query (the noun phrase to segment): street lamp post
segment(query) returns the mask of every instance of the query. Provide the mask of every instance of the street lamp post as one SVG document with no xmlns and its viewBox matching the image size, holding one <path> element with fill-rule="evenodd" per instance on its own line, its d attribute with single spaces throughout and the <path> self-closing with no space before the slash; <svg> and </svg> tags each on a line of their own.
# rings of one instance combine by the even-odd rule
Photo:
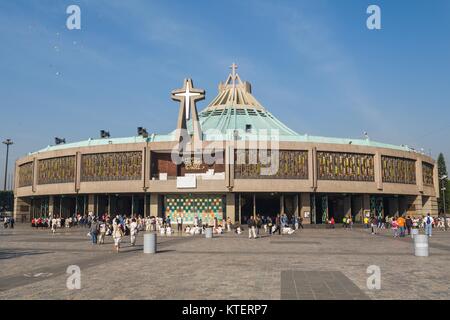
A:
<svg viewBox="0 0 450 320">
<path fill-rule="evenodd" d="M 7 149 L 6 154 L 5 173 L 4 178 L 4 191 L 6 191 L 7 181 L 7 176 L 8 164 L 9 150 L 9 146 L 13 144 L 13 141 L 10 139 L 6 139 L 6 140 L 2 142 L 2 143 L 6 145 Z"/>
<path fill-rule="evenodd" d="M 448 226 L 446 212 L 446 201 L 445 196 L 446 186 L 443 186 L 441 190 L 443 195 L 443 201 L 444 219 L 444 223 L 445 229 L 447 232 Z M 447 175 L 443 175 L 443 176 L 439 178 L 444 182 L 447 177 Z"/>
</svg>

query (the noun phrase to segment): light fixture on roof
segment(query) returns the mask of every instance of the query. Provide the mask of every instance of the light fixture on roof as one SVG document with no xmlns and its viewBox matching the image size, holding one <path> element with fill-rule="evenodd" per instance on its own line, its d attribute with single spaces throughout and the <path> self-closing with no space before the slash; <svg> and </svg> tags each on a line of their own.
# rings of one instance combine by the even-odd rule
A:
<svg viewBox="0 0 450 320">
<path fill-rule="evenodd" d="M 365 139 L 368 140 L 369 140 L 369 136 L 367 132 L 364 132 Z"/>
<path fill-rule="evenodd" d="M 109 138 L 110 136 L 110 135 L 109 131 L 101 130 L 100 132 L 100 136 L 102 139 L 105 138 Z"/>
<path fill-rule="evenodd" d="M 55 137 L 55 143 L 56 145 L 65 144 L 66 142 L 65 138 L 61 138 Z"/>
<path fill-rule="evenodd" d="M 148 133 L 146 128 L 140 127 L 138 127 L 137 130 L 138 136 L 142 136 L 142 137 L 146 138 L 148 137 Z"/>
</svg>

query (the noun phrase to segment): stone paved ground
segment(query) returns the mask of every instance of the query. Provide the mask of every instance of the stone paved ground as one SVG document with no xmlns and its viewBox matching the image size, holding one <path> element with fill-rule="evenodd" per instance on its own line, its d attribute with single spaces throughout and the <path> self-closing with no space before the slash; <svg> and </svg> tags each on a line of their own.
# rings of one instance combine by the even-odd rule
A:
<svg viewBox="0 0 450 320">
<path fill-rule="evenodd" d="M 275 236 L 249 240 L 245 235 L 226 234 L 210 239 L 186 236 L 158 237 L 158 255 L 146 255 L 142 253 L 143 233 L 139 235 L 137 247 L 129 247 L 128 238 L 124 240 L 123 252 L 117 254 L 112 251 L 112 238 L 107 236 L 107 244 L 100 246 L 91 245 L 84 229 L 64 230 L 53 236 L 48 230 L 32 230 L 29 226 L 19 226 L 12 230 L 0 229 L 0 299 L 278 299 L 282 298 L 293 299 L 450 299 L 450 232 L 436 232 L 430 240 L 430 256 L 426 258 L 414 257 L 412 239 L 393 239 L 388 230 L 374 236 L 362 229 L 346 230 L 306 229 L 289 236 Z M 68 290 L 66 286 L 68 265 L 78 265 L 81 269 L 81 290 Z M 378 265 L 381 270 L 381 290 L 368 290 L 366 283 L 368 275 L 366 271 L 369 265 Z"/>
</svg>

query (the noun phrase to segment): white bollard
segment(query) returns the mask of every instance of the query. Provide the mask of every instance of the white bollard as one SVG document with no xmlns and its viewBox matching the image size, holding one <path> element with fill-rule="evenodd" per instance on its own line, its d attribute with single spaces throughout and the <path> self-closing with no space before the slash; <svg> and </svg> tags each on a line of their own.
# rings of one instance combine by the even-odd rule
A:
<svg viewBox="0 0 450 320">
<path fill-rule="evenodd" d="M 213 238 L 213 228 L 209 227 L 205 229 L 205 237 L 208 238 Z"/>
<path fill-rule="evenodd" d="M 419 234 L 419 229 L 414 228 L 412 229 L 411 230 L 411 237 L 414 239 L 415 236 Z"/>
<path fill-rule="evenodd" d="M 145 233 L 144 236 L 144 253 L 148 253 L 155 254 L 157 251 L 157 244 L 156 239 L 157 241 L 156 233 Z"/>
<path fill-rule="evenodd" d="M 429 254 L 428 237 L 427 235 L 415 235 L 414 238 L 414 244 L 415 252 L 415 256 L 422 257 L 428 257 Z"/>
</svg>

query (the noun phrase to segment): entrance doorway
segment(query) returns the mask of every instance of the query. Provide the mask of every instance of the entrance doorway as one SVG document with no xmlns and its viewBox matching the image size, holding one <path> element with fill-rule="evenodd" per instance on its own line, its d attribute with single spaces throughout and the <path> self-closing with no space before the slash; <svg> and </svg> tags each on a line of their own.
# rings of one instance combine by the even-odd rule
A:
<svg viewBox="0 0 450 320">
<path fill-rule="evenodd" d="M 253 198 L 253 194 L 241 194 L 240 202 L 241 208 L 241 219 L 240 223 L 242 224 L 246 224 L 249 217 L 253 215 L 253 209 L 254 203 Z"/>
<path fill-rule="evenodd" d="M 43 197 L 41 198 L 32 198 L 31 201 L 31 210 L 30 208 L 32 218 L 47 217 L 48 217 L 49 213 L 49 198 L 47 197 Z"/>
<path fill-rule="evenodd" d="M 109 196 L 107 195 L 97 195 L 96 198 L 96 215 L 100 217 L 104 215 L 102 214 L 109 213 Z"/>
<path fill-rule="evenodd" d="M 353 221 L 356 223 L 362 223 L 363 221 L 363 196 L 359 195 L 352 195 L 351 198 L 351 209 Z"/>
<path fill-rule="evenodd" d="M 133 214 L 137 215 L 138 216 L 144 217 L 144 196 L 142 195 L 135 195 L 132 197 L 133 205 Z"/>
<path fill-rule="evenodd" d="M 110 214 L 112 214 L 112 216 L 120 215 L 131 216 L 132 212 L 132 201 L 131 196 L 116 195 L 112 195 L 111 198 Z"/>
<path fill-rule="evenodd" d="M 346 213 L 344 209 L 344 197 L 342 196 L 336 196 L 332 195 L 334 196 L 328 196 L 329 215 L 328 215 L 330 220 L 333 217 L 336 223 L 341 223 Z"/>
<path fill-rule="evenodd" d="M 280 212 L 280 194 L 276 193 L 259 193 L 257 194 L 240 194 L 240 201 L 241 223 L 246 224 L 250 216 L 253 216 L 254 213 L 261 216 L 275 218 Z M 238 209 L 239 207 L 239 201 L 238 203 Z"/>
<path fill-rule="evenodd" d="M 275 193 L 271 193 L 269 194 L 257 194 L 256 197 L 256 214 L 259 214 L 261 216 L 268 217 L 275 218 L 280 212 L 280 195 Z"/>
<path fill-rule="evenodd" d="M 63 218 L 67 218 L 74 215 L 76 211 L 76 197 L 68 196 L 64 196 L 66 197 L 61 197 L 60 202 L 61 200 L 61 206 L 60 217 Z"/>
<path fill-rule="evenodd" d="M 314 209 L 313 214 L 314 212 L 313 222 L 314 220 L 316 224 L 321 224 L 326 223 L 326 220 L 328 216 L 328 196 L 326 195 L 322 195 L 318 194 L 311 197 L 314 201 Z"/>
</svg>

